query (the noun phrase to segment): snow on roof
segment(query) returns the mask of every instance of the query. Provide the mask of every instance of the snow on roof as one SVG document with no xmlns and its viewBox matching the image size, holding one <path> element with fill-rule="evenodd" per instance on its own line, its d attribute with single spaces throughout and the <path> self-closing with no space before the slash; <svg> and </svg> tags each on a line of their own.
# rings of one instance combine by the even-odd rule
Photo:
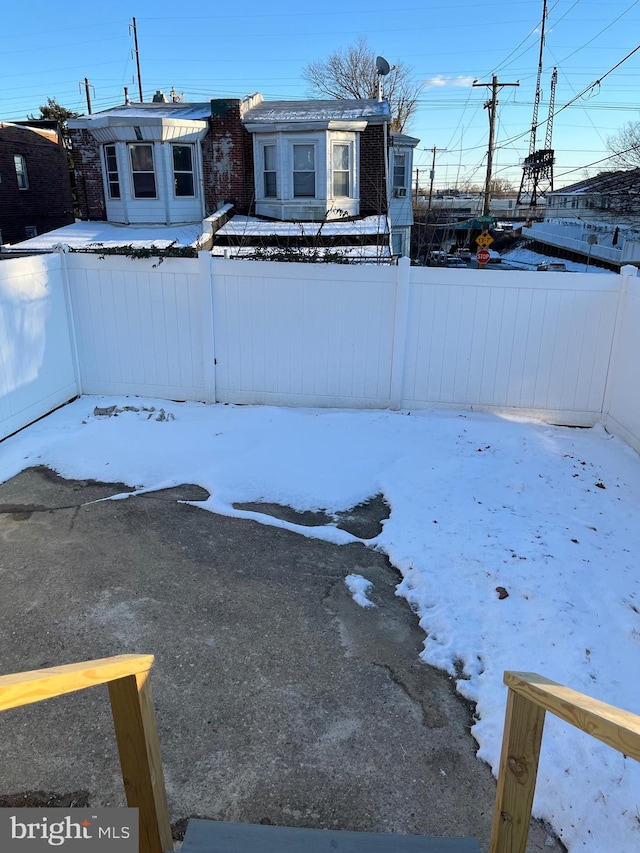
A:
<svg viewBox="0 0 640 853">
<path fill-rule="evenodd" d="M 289 222 L 278 220 L 264 220 L 246 216 L 236 216 L 228 222 L 217 232 L 216 236 L 255 238 L 270 236 L 280 236 L 295 237 L 314 236 L 320 233 L 324 236 L 357 236 L 389 233 L 388 218 L 384 215 L 375 215 L 356 220 L 342 220 L 319 222 Z"/>
<path fill-rule="evenodd" d="M 200 120 L 207 119 L 211 114 L 211 103 L 207 102 L 187 103 L 182 102 L 170 103 L 134 103 L 127 105 L 122 105 L 95 113 L 79 117 L 68 122 L 69 127 L 74 128 L 78 126 L 84 127 L 87 123 L 98 122 L 108 117 L 135 118 L 164 118 L 186 120 Z"/>
<path fill-rule="evenodd" d="M 265 123 L 307 121 L 321 121 L 388 120 L 390 117 L 389 104 L 384 100 L 380 102 L 375 99 L 327 100 L 310 99 L 301 101 L 277 101 L 263 102 L 249 110 L 243 116 L 244 122 L 258 122 Z"/>
<path fill-rule="evenodd" d="M 640 189 L 640 168 L 609 172 L 603 172 L 594 177 L 583 180 L 554 191 L 548 194 L 553 196 L 587 194 L 592 193 L 608 193 L 629 192 L 636 194 Z"/>
<path fill-rule="evenodd" d="M 85 249 L 96 243 L 106 247 L 132 246 L 136 248 L 152 247 L 165 248 L 172 244 L 179 246 L 196 246 L 203 236 L 201 223 L 177 225 L 145 225 L 141 226 L 121 225 L 105 222 L 83 222 L 72 224 L 18 243 L 11 247 L 5 247 L 4 251 L 14 249 L 21 251 L 30 250 L 43 251 L 50 250 L 59 245 L 68 246 L 73 249 Z"/>
</svg>

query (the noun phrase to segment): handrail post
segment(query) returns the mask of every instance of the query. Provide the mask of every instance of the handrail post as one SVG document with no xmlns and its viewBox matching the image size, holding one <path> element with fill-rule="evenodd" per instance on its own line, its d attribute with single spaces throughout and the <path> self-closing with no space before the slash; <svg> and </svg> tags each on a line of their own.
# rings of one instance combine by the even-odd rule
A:
<svg viewBox="0 0 640 853">
<path fill-rule="evenodd" d="M 507 698 L 505 722 L 489 853 L 525 853 L 529 830 L 545 715 L 545 710 L 509 688 Z"/>
<path fill-rule="evenodd" d="M 124 677 L 109 683 L 109 693 L 123 779 L 128 807 L 139 808 L 140 853 L 166 853 L 173 850 L 173 845 L 150 680 L 148 671 Z"/>
</svg>

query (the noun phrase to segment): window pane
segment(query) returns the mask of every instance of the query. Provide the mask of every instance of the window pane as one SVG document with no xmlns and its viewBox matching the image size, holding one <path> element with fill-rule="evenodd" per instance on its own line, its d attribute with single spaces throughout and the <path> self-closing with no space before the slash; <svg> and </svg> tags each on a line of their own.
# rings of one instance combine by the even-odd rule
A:
<svg viewBox="0 0 640 853">
<path fill-rule="evenodd" d="M 181 146 L 173 145 L 173 158 L 174 170 L 190 172 L 192 171 L 192 165 L 191 146 Z"/>
<path fill-rule="evenodd" d="M 109 189 L 110 197 L 116 199 L 120 199 L 120 187 L 118 181 L 109 181 Z"/>
<path fill-rule="evenodd" d="M 333 145 L 333 151 L 334 169 L 343 170 L 349 170 L 349 146 L 345 144 L 346 145 Z"/>
<path fill-rule="evenodd" d="M 349 197 L 349 172 L 334 172 L 334 196 L 339 197 Z"/>
<path fill-rule="evenodd" d="M 314 170 L 314 146 L 310 144 L 303 145 L 293 145 L 293 165 L 294 171 L 302 170 L 306 170 L 310 171 Z"/>
<path fill-rule="evenodd" d="M 293 174 L 294 184 L 294 197 L 315 197 L 315 172 L 297 172 Z"/>
<path fill-rule="evenodd" d="M 153 173 L 133 172 L 133 178 L 134 194 L 135 198 L 156 198 L 156 192 L 155 177 Z"/>
<path fill-rule="evenodd" d="M 147 171 L 152 172 L 154 168 L 152 146 L 143 145 L 145 146 L 132 146 L 130 150 L 131 156 L 132 169 L 135 171 Z"/>
<path fill-rule="evenodd" d="M 264 193 L 265 197 L 275 198 L 277 194 L 276 173 L 272 171 L 273 172 L 264 172 Z"/>
<path fill-rule="evenodd" d="M 192 173 L 186 172 L 184 173 L 177 173 L 174 175 L 175 189 L 175 196 L 194 196 L 194 185 Z"/>
<path fill-rule="evenodd" d="M 401 187 L 405 186 L 406 179 L 405 162 L 406 155 L 397 153 L 394 156 L 393 185 L 395 187 Z"/>
<path fill-rule="evenodd" d="M 276 145 L 266 145 L 263 150 L 264 152 L 264 167 L 265 171 L 276 171 Z"/>
<path fill-rule="evenodd" d="M 28 182 L 26 170 L 26 163 L 25 158 L 21 155 L 14 155 L 14 163 L 16 174 L 17 182 L 19 189 L 28 189 Z"/>
</svg>

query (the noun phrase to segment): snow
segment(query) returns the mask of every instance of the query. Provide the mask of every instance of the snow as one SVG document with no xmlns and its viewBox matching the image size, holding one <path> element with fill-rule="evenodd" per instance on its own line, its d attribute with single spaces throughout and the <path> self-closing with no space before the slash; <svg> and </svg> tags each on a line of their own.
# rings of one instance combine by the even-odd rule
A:
<svg viewBox="0 0 640 853">
<path fill-rule="evenodd" d="M 265 501 L 287 504 L 299 510 L 343 511 L 381 492 L 392 510 L 379 536 L 367 544 L 386 553 L 404 577 L 397 590 L 416 611 L 425 634 L 423 660 L 450 673 L 461 695 L 477 704 L 477 720 L 472 731 L 479 744 L 478 756 L 498 770 L 506 691 L 501 680 L 505 669 L 532 671 L 637 714 L 640 710 L 640 578 L 636 562 L 640 549 L 640 458 L 628 447 L 602 429 L 565 429 L 535 421 L 464 412 L 421 411 L 413 412 L 319 410 L 201 404 L 121 398 L 83 397 L 3 442 L 0 458 L 0 482 L 29 466 L 48 465 L 66 477 L 129 482 L 133 490 L 149 491 L 192 482 L 210 491 L 210 498 L 194 505 L 232 516 L 254 519 L 340 544 L 358 540 L 333 525 L 305 528 L 258 513 L 236 510 L 232 503 Z M 571 851 L 629 853 L 640 848 L 640 768 L 637 763 L 547 714 L 534 814 L 547 819 Z M 110 417 L 93 411 L 117 405 Z"/>
<path fill-rule="evenodd" d="M 51 249 L 57 246 L 68 246 L 73 249 L 80 249 L 97 244 L 106 247 L 127 246 L 131 245 L 135 248 L 151 247 L 165 248 L 173 243 L 177 246 L 196 246 L 203 236 L 202 223 L 175 225 L 146 225 L 142 226 L 122 225 L 99 221 L 80 221 L 15 244 L 16 248 L 22 251 L 29 249 L 42 250 Z"/>
<path fill-rule="evenodd" d="M 371 582 L 362 576 L 357 574 L 349 574 L 345 579 L 345 583 L 351 594 L 354 601 L 360 606 L 364 608 L 377 607 L 367 596 L 368 592 L 373 586 Z"/>
<path fill-rule="evenodd" d="M 568 272 L 585 272 L 611 275 L 612 271 L 596 265 L 595 259 L 591 260 L 587 269 L 587 259 L 578 262 L 550 256 L 525 248 L 518 248 L 505 252 L 502 256 L 502 260 L 514 267 L 529 270 L 535 270 L 538 264 L 547 261 L 562 261 L 565 265 Z"/>
<path fill-rule="evenodd" d="M 217 236 L 224 236 L 243 237 L 254 239 L 273 235 L 299 237 L 321 235 L 326 236 L 349 236 L 389 234 L 389 219 L 384 215 L 374 215 L 355 220 L 329 220 L 321 222 L 314 221 L 304 222 L 258 219 L 250 216 L 236 215 L 218 230 Z"/>
</svg>

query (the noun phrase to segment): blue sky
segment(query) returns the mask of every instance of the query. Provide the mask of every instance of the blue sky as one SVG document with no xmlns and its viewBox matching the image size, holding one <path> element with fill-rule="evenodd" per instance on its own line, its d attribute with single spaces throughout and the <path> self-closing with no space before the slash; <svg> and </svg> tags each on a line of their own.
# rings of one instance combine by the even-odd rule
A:
<svg viewBox="0 0 640 853">
<path fill-rule="evenodd" d="M 365 36 L 376 53 L 411 66 L 416 80 L 424 83 L 418 111 L 407 131 L 421 139 L 415 162 L 426 184 L 434 146 L 440 149 L 436 162 L 436 188 L 484 181 L 488 137 L 487 88 L 472 88 L 473 79 L 488 84 L 495 73 L 501 82 L 520 82 L 519 88 L 505 88 L 500 92 L 496 140 L 495 175 L 519 185 L 522 159 L 528 153 L 538 61 L 542 0 L 490 0 L 452 4 L 399 0 L 397 7 L 374 0 L 371 6 L 349 0 L 326 0 L 315 10 L 289 0 L 268 4 L 245 0 L 235 14 L 233 4 L 196 4 L 177 14 L 175 2 L 141 0 L 83 3 L 72 0 L 11 5 L 3 9 L 3 48 L 0 57 L 0 119 L 23 119 L 51 96 L 70 109 L 86 110 L 86 100 L 78 84 L 89 78 L 94 112 L 122 102 L 124 85 L 136 99 L 138 89 L 130 23 L 136 16 L 145 101 L 159 88 L 168 93 L 172 86 L 188 100 L 203 101 L 211 97 L 240 97 L 259 90 L 267 100 L 306 98 L 309 89 L 300 74 L 305 65 Z M 599 80 L 603 81 L 555 116 L 553 146 L 556 151 L 556 188 L 607 168 L 607 139 L 628 121 L 640 120 L 637 98 L 640 50 L 609 74 L 640 43 L 640 0 L 549 0 L 540 117 L 547 118 L 550 72 L 557 66 L 556 111 Z M 545 127 L 539 128 L 537 147 L 543 147 Z"/>
</svg>

